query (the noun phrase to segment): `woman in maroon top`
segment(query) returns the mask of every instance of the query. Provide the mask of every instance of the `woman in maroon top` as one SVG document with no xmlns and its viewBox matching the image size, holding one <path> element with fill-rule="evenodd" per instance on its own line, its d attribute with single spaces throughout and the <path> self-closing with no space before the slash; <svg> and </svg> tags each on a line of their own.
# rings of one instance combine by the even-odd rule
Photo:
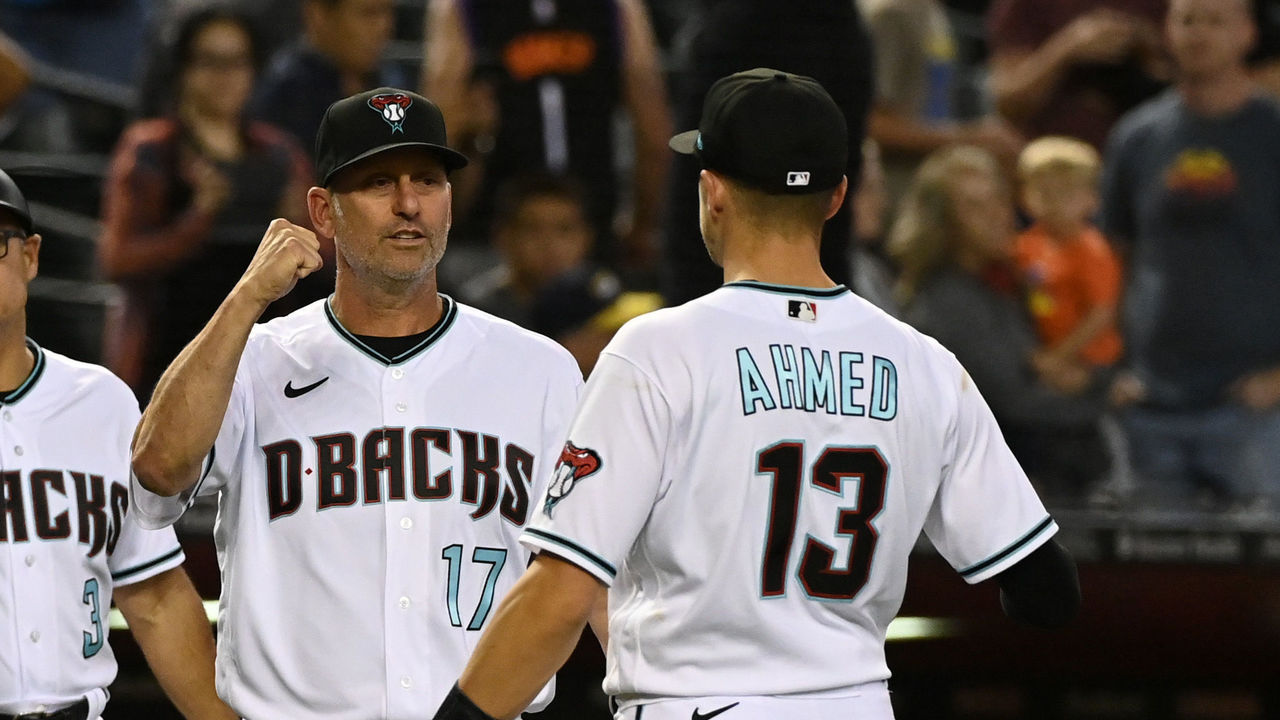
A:
<svg viewBox="0 0 1280 720">
<path fill-rule="evenodd" d="M 190 15 L 178 28 L 168 114 L 160 118 L 139 121 L 126 130 L 116 149 L 104 193 L 104 229 L 98 257 L 104 277 L 122 285 L 125 301 L 109 315 L 104 341 L 104 361 L 142 397 L 148 396 L 159 374 L 194 335 L 237 280 L 253 254 L 264 227 L 276 216 L 306 224 L 305 194 L 313 179 L 310 161 L 296 142 L 274 127 L 246 119 L 244 111 L 252 92 L 258 64 L 257 46 L 247 17 L 229 9 L 206 9 Z M 304 285 L 278 303 L 273 314 L 279 314 L 321 295 Z"/>
</svg>

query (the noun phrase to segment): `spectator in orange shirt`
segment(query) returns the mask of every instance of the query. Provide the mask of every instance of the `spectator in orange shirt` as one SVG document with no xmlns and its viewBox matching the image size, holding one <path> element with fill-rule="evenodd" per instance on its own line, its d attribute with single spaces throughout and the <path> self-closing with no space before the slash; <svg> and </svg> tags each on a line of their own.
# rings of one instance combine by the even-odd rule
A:
<svg viewBox="0 0 1280 720">
<path fill-rule="evenodd" d="M 1032 365 L 1046 383 L 1062 391 L 1083 391 L 1076 380 L 1082 368 L 1095 376 L 1116 363 L 1123 347 L 1115 322 L 1121 287 L 1120 266 L 1110 246 L 1092 221 L 1101 204 L 1098 192 L 1100 157 L 1089 143 L 1062 136 L 1047 136 L 1030 143 L 1020 156 L 1018 165 L 1024 210 L 1034 223 L 1016 239 L 1015 255 L 1041 345 L 1032 356 Z"/>
</svg>

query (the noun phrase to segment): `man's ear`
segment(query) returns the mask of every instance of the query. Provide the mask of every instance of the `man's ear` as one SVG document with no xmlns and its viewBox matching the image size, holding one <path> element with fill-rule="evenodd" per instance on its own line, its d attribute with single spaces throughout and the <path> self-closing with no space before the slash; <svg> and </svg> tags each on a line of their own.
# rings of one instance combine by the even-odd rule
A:
<svg viewBox="0 0 1280 720">
<path fill-rule="evenodd" d="M 699 181 L 701 192 L 711 217 L 716 217 L 723 214 L 730 200 L 727 186 L 723 178 L 714 172 L 705 169 L 700 172 Z"/>
<path fill-rule="evenodd" d="M 833 190 L 828 209 L 826 213 L 825 220 L 829 220 L 838 212 L 842 205 L 848 191 L 848 177 L 843 175 L 840 184 Z"/>
<path fill-rule="evenodd" d="M 336 200 L 333 193 L 326 188 L 318 187 L 311 187 L 307 195 L 307 203 L 312 225 L 318 235 L 329 238 L 334 238 L 336 229 L 336 212 L 334 204 Z"/>
<path fill-rule="evenodd" d="M 38 234 L 31 234 L 22 243 L 22 255 L 24 259 L 26 278 L 28 282 L 35 278 L 38 274 L 39 252 L 43 238 Z"/>
</svg>

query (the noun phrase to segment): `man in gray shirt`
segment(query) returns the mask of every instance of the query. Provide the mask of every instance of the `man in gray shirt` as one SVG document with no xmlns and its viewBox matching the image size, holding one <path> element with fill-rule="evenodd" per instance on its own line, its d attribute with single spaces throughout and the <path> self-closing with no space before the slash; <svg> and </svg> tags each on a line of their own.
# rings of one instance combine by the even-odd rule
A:
<svg viewBox="0 0 1280 720">
<path fill-rule="evenodd" d="M 1244 62 L 1257 33 L 1247 0 L 1172 0 L 1166 24 L 1170 49 L 1179 69 L 1176 87 L 1134 110 L 1117 125 L 1106 152 L 1103 185 L 1105 232 L 1127 256 L 1129 275 L 1123 317 L 1129 367 L 1113 387 L 1113 400 L 1129 407 L 1124 417 L 1139 485 L 1145 497 L 1178 505 L 1208 496 L 1234 505 L 1280 494 L 1280 309 L 1280 104 L 1260 93 L 1250 80 Z"/>
</svg>

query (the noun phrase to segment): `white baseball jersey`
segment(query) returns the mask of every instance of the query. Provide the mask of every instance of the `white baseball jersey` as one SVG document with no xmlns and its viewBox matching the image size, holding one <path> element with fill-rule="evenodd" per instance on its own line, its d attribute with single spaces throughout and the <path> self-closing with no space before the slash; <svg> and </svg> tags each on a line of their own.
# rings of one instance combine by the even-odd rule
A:
<svg viewBox="0 0 1280 720">
<path fill-rule="evenodd" d="M 0 713 L 15 714 L 56 709 L 88 697 L 92 710 L 100 711 L 118 667 L 106 636 L 113 587 L 140 581 L 180 565 L 184 556 L 172 530 L 146 531 L 131 521 L 128 498 L 130 441 L 139 417 L 138 403 L 127 386 L 103 367 L 77 362 L 27 341 L 37 361 L 23 385 L 0 398 L 0 598 Z"/>
<path fill-rule="evenodd" d="M 222 573 L 217 665 L 218 694 L 249 720 L 419 718 L 439 705 L 460 673 L 494 607 L 527 567 L 528 556 L 517 537 L 535 510 L 566 435 L 583 378 L 571 356 L 552 341 L 444 297 L 443 318 L 416 348 L 388 358 L 343 328 L 325 300 L 253 329 L 238 368 L 229 405 L 198 493 L 219 492 L 215 537 Z M 185 508 L 184 499 L 155 496 L 134 483 L 144 523 L 173 522 Z M 536 705 L 550 700 L 549 687 Z"/>
<path fill-rule="evenodd" d="M 968 582 L 978 582 L 1009 567 L 1048 539 L 1057 529 L 1005 444 L 982 398 L 952 354 L 842 287 L 819 291 L 740 281 L 685 305 L 643 316 L 626 325 L 608 346 L 592 374 L 547 497 L 521 541 L 562 556 L 610 585 L 606 690 L 627 706 L 647 698 L 832 693 L 889 677 L 883 650 L 886 628 L 901 604 L 910 553 L 922 530 Z"/>
</svg>

